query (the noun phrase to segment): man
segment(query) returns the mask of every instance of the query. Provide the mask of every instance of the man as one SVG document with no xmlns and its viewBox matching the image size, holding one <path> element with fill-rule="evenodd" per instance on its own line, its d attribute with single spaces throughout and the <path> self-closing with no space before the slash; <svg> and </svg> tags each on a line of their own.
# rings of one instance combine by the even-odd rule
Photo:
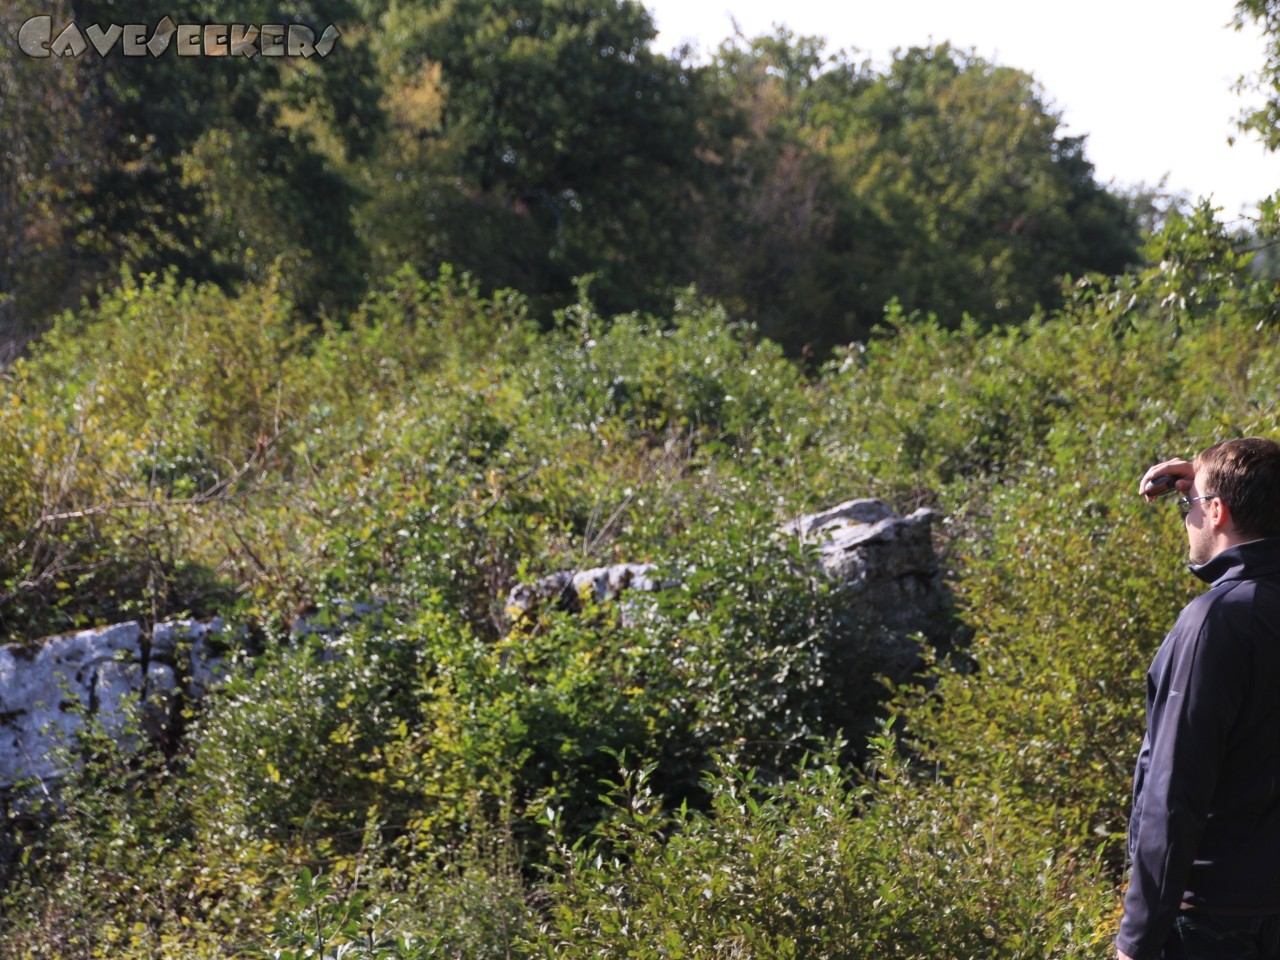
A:
<svg viewBox="0 0 1280 960">
<path fill-rule="evenodd" d="M 1138 491 L 1149 500 L 1176 489 L 1188 537 L 1190 570 L 1212 587 L 1185 607 L 1159 649 L 1147 675 L 1147 729 L 1137 761 L 1129 839 L 1132 872 L 1116 947 L 1121 960 L 1199 960 L 1203 958 L 1280 958 L 1280 445 L 1258 437 L 1218 442 L 1189 462 L 1177 458 L 1155 465 L 1143 477 Z"/>
</svg>

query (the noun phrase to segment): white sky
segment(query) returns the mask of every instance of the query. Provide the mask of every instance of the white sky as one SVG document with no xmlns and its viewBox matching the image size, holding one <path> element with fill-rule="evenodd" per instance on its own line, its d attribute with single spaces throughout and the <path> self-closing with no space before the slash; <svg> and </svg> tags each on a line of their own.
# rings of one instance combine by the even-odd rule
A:
<svg viewBox="0 0 1280 960">
<path fill-rule="evenodd" d="M 1256 31 L 1238 33 L 1229 27 L 1235 0 L 1076 0 L 1052 5 L 1021 0 L 799 0 L 642 0 L 661 32 L 653 47 L 667 53 L 686 39 L 708 53 L 733 32 L 731 16 L 748 38 L 769 32 L 779 22 L 798 34 L 826 37 L 829 51 L 854 49 L 880 67 L 887 63 L 893 48 L 944 42 L 1033 75 L 1045 90 L 1050 105 L 1061 113 L 1066 135 L 1087 135 L 1086 156 L 1095 164 L 1098 180 L 1122 186 L 1155 185 L 1167 174 L 1167 189 L 1210 197 L 1229 220 L 1280 188 L 1280 157 L 1267 154 L 1256 139 L 1239 136 L 1231 148 L 1226 139 L 1236 132 L 1232 121 L 1247 102 L 1230 89 L 1240 74 L 1256 71 L 1263 63 L 1263 41 Z"/>
</svg>

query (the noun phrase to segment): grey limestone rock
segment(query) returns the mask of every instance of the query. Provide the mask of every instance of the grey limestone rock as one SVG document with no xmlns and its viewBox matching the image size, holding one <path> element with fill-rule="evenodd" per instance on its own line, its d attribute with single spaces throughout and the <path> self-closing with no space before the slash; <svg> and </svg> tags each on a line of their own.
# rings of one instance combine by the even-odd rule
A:
<svg viewBox="0 0 1280 960">
<path fill-rule="evenodd" d="M 94 718 L 111 736 L 126 737 L 132 714 L 144 733 L 162 742 L 177 726 L 182 705 L 205 697 L 227 671 L 226 649 L 244 645 L 244 637 L 218 618 L 208 621 L 183 620 L 157 624 L 149 635 L 137 621 L 56 636 L 35 645 L 0 646 L 0 790 L 30 779 L 49 781 L 60 777 L 59 749 L 70 745 L 85 718 Z M 856 499 L 793 520 L 779 527 L 778 536 L 797 536 L 812 547 L 823 572 L 847 585 L 853 617 L 873 629 L 856 631 L 861 638 L 877 637 L 879 661 L 900 665 L 891 674 L 910 669 L 920 649 L 908 635 L 929 629 L 946 606 L 932 541 L 933 511 L 920 510 L 901 518 L 879 499 Z M 585 600 L 622 602 L 625 613 L 627 591 L 653 592 L 677 586 L 679 582 L 660 578 L 655 563 L 627 563 L 570 571 L 560 571 L 511 590 L 505 608 L 512 623 L 551 603 L 576 612 Z M 355 605 L 337 611 L 336 624 L 301 620 L 294 625 L 294 634 L 330 636 L 351 620 L 379 617 L 379 605 Z"/>
<path fill-rule="evenodd" d="M 136 715 L 141 730 L 160 739 L 171 726 L 182 700 L 202 697 L 222 675 L 221 637 L 226 625 L 217 618 L 211 622 L 177 621 L 157 625 L 149 638 L 136 620 L 44 639 L 38 647 L 11 645 L 0 647 L 0 787 L 7 788 L 26 780 L 53 781 L 62 773 L 60 755 L 86 720 L 94 719 L 109 736 L 126 738 L 130 715 Z"/>
<path fill-rule="evenodd" d="M 654 575 L 658 566 L 650 563 L 625 563 L 616 565 L 572 571 L 558 571 L 531 583 L 518 585 L 509 592 L 505 607 L 506 615 L 512 622 L 531 615 L 539 608 L 549 603 L 555 604 L 560 608 L 576 612 L 581 609 L 582 600 L 588 598 L 598 603 L 617 599 L 626 591 L 653 592 L 676 585 L 675 581 L 660 580 Z"/>
<path fill-rule="evenodd" d="M 944 607 L 944 593 L 932 539 L 932 522 L 939 516 L 934 510 L 920 509 L 903 518 L 878 499 L 854 499 L 828 509 L 797 518 L 781 527 L 782 533 L 800 537 L 803 542 L 814 545 L 820 565 L 829 577 L 853 586 L 860 613 L 884 626 L 903 631 L 926 630 Z"/>
<path fill-rule="evenodd" d="M 52 755 L 56 746 L 66 743 L 86 713 L 107 712 L 116 707 L 129 684 L 125 667 L 137 662 L 133 654 L 138 648 L 142 631 L 136 621 L 101 629 L 53 637 L 36 649 L 20 646 L 0 647 L 0 783 L 10 785 L 25 777 L 47 778 L 56 774 L 56 764 Z"/>
<path fill-rule="evenodd" d="M 879 675 L 897 682 L 905 681 L 922 665 L 923 638 L 940 639 L 947 624 L 947 598 L 933 544 L 932 524 L 938 514 L 923 508 L 901 517 L 880 499 L 853 499 L 780 525 L 774 535 L 779 538 L 797 537 L 810 549 L 816 568 L 842 586 L 839 595 L 844 629 L 832 638 L 833 661 L 850 674 L 834 678 L 851 690 L 862 692 L 852 699 L 871 707 L 880 691 Z M 513 627 L 551 605 L 563 610 L 578 611 L 584 598 L 620 602 L 624 624 L 632 614 L 625 596 L 626 591 L 657 591 L 680 585 L 678 581 L 659 580 L 656 565 L 629 563 L 578 571 L 558 571 L 533 582 L 516 586 L 507 597 L 506 612 Z M 871 713 L 850 716 L 848 730 L 870 730 Z"/>
<path fill-rule="evenodd" d="M 901 632 L 927 630 L 944 605 L 940 572 L 932 544 L 932 523 L 938 514 L 924 508 L 902 518 L 880 499 L 855 499 L 787 522 L 778 529 L 779 536 L 797 536 L 814 547 L 819 565 L 827 575 L 850 586 L 857 613 L 870 622 Z M 512 623 L 551 603 L 571 612 L 580 609 L 582 599 L 589 596 L 597 602 L 617 599 L 626 591 L 657 591 L 677 585 L 678 581 L 659 580 L 655 563 L 627 563 L 576 571 L 560 571 L 511 589 L 506 602 L 506 614 Z"/>
</svg>

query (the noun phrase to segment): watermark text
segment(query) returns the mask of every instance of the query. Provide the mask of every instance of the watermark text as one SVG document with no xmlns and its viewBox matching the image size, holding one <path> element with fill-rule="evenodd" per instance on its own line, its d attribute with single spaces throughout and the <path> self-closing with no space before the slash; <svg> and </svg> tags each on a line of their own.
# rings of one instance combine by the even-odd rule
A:
<svg viewBox="0 0 1280 960">
<path fill-rule="evenodd" d="M 55 33 L 52 16 L 35 16 L 23 23 L 18 34 L 19 49 L 32 58 L 79 57 L 91 49 L 103 58 L 116 51 L 127 57 L 159 57 L 173 47 L 177 56 L 194 57 L 244 56 L 323 58 L 331 52 L 341 33 L 333 24 L 326 27 L 318 38 L 311 27 L 301 24 L 177 24 L 167 15 L 152 27 L 145 24 L 92 24 L 83 30 L 72 21 Z"/>
</svg>

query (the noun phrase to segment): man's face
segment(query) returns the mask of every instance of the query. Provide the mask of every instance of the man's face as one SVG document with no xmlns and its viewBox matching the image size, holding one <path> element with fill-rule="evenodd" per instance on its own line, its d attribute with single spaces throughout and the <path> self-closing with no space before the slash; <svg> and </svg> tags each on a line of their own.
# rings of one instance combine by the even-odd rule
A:
<svg viewBox="0 0 1280 960">
<path fill-rule="evenodd" d="M 1189 561 L 1193 564 L 1203 564 L 1214 556 L 1212 532 L 1206 508 L 1211 501 L 1197 498 L 1203 495 L 1200 490 L 1197 479 L 1192 482 L 1186 496 L 1193 501 L 1184 522 L 1187 529 L 1189 545 Z"/>
</svg>

